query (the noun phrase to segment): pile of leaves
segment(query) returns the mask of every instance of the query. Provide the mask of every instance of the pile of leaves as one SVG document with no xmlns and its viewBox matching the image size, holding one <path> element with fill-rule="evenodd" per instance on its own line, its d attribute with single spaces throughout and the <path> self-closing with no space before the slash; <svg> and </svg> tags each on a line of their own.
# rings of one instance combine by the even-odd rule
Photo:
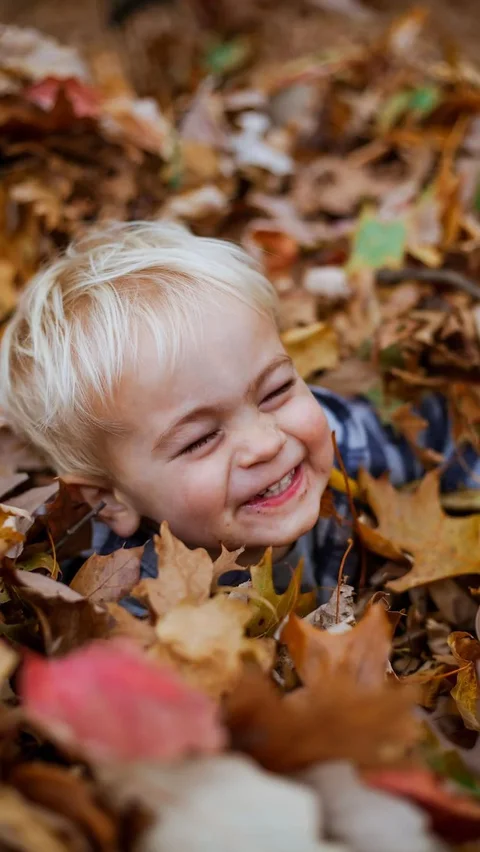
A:
<svg viewBox="0 0 480 852">
<path fill-rule="evenodd" d="M 251 581 L 234 590 L 218 584 L 240 555 L 226 551 L 214 562 L 203 549 L 189 550 L 164 525 L 155 540 L 159 577 L 139 581 L 142 547 L 89 556 L 91 511 L 74 489 L 54 479 L 45 462 L 3 428 L 0 434 L 0 634 L 0 769 L 0 846 L 25 850 L 181 850 L 226 849 L 385 852 L 446 849 L 480 839 L 479 683 L 480 491 L 439 492 L 443 456 L 418 441 L 425 424 L 412 407 L 426 390 L 440 390 L 450 406 L 455 441 L 478 447 L 479 401 L 480 75 L 455 53 L 426 62 L 418 48 L 426 15 L 415 10 L 372 44 L 267 67 L 256 65 L 243 37 L 209 49 L 197 71 L 194 90 L 162 111 L 153 99 L 137 98 L 112 52 L 97 53 L 89 61 L 34 31 L 4 27 L 0 32 L 0 258 L 0 320 L 5 322 L 14 310 L 22 288 L 36 269 L 92 223 L 115 218 L 174 218 L 203 233 L 236 239 L 257 258 L 280 293 L 283 340 L 303 377 L 343 393 L 368 395 L 384 421 L 404 435 L 428 471 L 420 481 L 401 490 L 362 471 L 355 482 L 336 469 L 329 486 L 349 495 L 351 543 L 362 553 L 363 573 L 355 589 L 340 578 L 329 602 L 317 608 L 315 594 L 300 593 L 301 564 L 281 595 L 273 585 L 271 552 L 249 569 Z M 120 602 L 127 597 L 144 606 L 144 616 L 136 619 Z M 333 511 L 328 491 L 321 512 Z"/>
</svg>

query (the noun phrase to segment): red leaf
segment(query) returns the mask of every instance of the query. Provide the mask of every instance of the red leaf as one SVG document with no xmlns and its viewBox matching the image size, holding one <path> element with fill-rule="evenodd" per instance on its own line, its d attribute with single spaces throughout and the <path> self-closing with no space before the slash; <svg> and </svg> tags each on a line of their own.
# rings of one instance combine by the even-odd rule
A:
<svg viewBox="0 0 480 852">
<path fill-rule="evenodd" d="M 76 118 L 96 117 L 99 113 L 99 99 L 95 89 L 74 78 L 60 79 L 53 77 L 48 77 L 24 90 L 23 95 L 26 99 L 38 106 L 46 112 L 53 111 L 62 95 Z"/>
<path fill-rule="evenodd" d="M 20 678 L 20 694 L 29 718 L 40 725 L 47 734 L 57 741 L 76 750 L 93 760 L 172 760 L 192 751 L 211 752 L 219 750 L 224 742 L 224 735 L 217 718 L 217 708 L 207 697 L 184 684 L 170 669 L 161 667 L 145 659 L 129 644 L 119 641 L 97 641 L 62 658 L 47 659 L 31 654 L 25 657 Z"/>
</svg>

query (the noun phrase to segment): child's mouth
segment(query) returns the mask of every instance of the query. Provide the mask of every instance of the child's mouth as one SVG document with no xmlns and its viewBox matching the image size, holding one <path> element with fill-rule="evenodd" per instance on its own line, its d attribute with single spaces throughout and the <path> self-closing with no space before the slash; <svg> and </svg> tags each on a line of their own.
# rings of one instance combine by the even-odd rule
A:
<svg viewBox="0 0 480 852">
<path fill-rule="evenodd" d="M 286 474 L 286 475 L 263 491 L 253 497 L 244 504 L 247 507 L 272 507 L 281 505 L 291 499 L 298 491 L 304 479 L 303 472 L 303 466 L 301 463 Z"/>
</svg>

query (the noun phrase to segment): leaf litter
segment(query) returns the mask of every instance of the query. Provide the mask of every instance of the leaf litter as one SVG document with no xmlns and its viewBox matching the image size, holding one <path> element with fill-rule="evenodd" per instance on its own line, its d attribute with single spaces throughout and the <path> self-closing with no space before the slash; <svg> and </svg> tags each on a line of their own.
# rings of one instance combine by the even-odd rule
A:
<svg viewBox="0 0 480 852">
<path fill-rule="evenodd" d="M 428 472 L 403 490 L 362 470 L 355 481 L 334 470 L 320 512 L 335 517 L 330 489 L 349 495 L 351 537 L 364 562 L 363 582 L 351 585 L 341 577 L 327 604 L 317 607 L 315 594 L 301 592 L 301 563 L 283 593 L 274 588 L 271 551 L 249 570 L 250 580 L 234 591 L 220 585 L 223 573 L 242 567 L 241 553 L 224 550 L 215 563 L 203 549 L 190 550 L 163 525 L 154 541 L 159 577 L 139 581 L 141 547 L 86 557 L 93 514 L 74 488 L 55 479 L 47 463 L 0 424 L 1 677 L 0 760 L 2 767 L 0 843 L 24 850 L 188 850 L 236 848 L 390 852 L 403 848 L 429 852 L 480 839 L 480 762 L 474 741 L 480 728 L 479 501 L 475 491 L 438 492 L 443 455 L 422 442 L 426 422 L 413 409 L 427 390 L 440 390 L 447 400 L 456 444 L 479 446 L 480 400 L 479 268 L 480 76 L 473 66 L 452 52 L 423 55 L 426 14 L 417 8 L 391 24 L 384 36 L 274 64 L 254 59 L 258 15 L 252 5 L 249 27 L 239 35 L 216 38 L 200 29 L 189 49 L 169 33 L 185 63 L 183 83 L 170 72 L 151 82 L 159 97 L 137 95 L 110 40 L 84 56 L 36 30 L 3 25 L 0 35 L 0 252 L 0 323 L 6 322 L 34 271 L 95 221 L 156 217 L 177 219 L 201 234 L 237 239 L 260 263 L 279 293 L 282 339 L 302 377 L 347 395 L 367 394 L 383 421 L 403 435 Z M 341 6 L 352 22 L 375 14 L 353 1 Z M 145 607 L 136 619 L 121 604 L 127 595 Z"/>
</svg>

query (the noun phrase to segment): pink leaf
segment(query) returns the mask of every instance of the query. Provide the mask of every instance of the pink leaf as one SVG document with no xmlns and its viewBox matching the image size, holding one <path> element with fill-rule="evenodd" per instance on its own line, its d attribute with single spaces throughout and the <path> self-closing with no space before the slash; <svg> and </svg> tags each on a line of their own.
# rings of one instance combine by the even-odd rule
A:
<svg viewBox="0 0 480 852">
<path fill-rule="evenodd" d="M 174 672 L 149 661 L 127 642 L 114 640 L 109 642 L 96 641 L 62 658 L 50 659 L 31 654 L 25 657 L 20 679 L 20 695 L 29 718 L 41 726 L 45 733 L 57 741 L 96 761 L 146 761 L 171 760 L 192 752 L 217 752 L 224 744 L 225 736 L 217 717 L 217 708 L 207 697 L 183 683 Z"/>
<path fill-rule="evenodd" d="M 74 116 L 78 118 L 96 117 L 99 113 L 99 98 L 96 90 L 75 78 L 59 79 L 52 77 L 48 77 L 30 86 L 22 92 L 25 98 L 47 112 L 53 111 L 61 95 L 65 98 Z"/>
</svg>

